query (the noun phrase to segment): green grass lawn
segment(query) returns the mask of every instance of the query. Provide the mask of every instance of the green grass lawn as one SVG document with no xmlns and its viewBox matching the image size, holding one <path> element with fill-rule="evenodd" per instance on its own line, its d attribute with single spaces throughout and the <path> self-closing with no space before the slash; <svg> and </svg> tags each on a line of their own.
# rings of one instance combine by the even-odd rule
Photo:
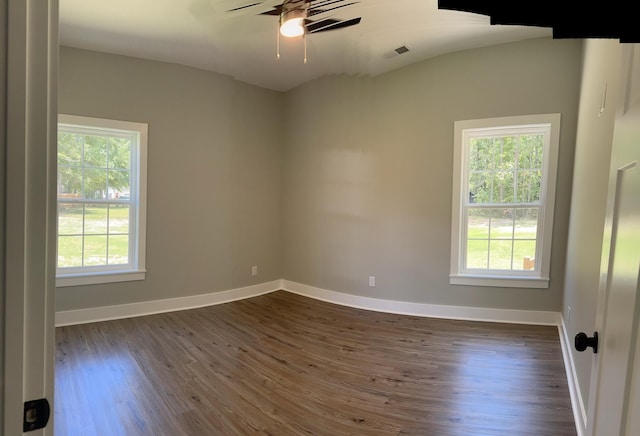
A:
<svg viewBox="0 0 640 436">
<path fill-rule="evenodd" d="M 100 265 L 128 264 L 129 240 L 129 205 L 120 206 L 97 204 L 85 206 L 83 216 L 83 206 L 75 204 L 63 204 L 59 206 L 58 219 L 58 267 L 70 267 Z"/>
</svg>

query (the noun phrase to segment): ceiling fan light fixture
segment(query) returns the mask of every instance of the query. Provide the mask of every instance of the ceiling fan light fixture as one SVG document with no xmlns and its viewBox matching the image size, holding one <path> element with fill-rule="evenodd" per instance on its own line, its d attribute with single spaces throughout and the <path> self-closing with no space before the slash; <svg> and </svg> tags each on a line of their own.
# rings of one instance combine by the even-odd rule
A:
<svg viewBox="0 0 640 436">
<path fill-rule="evenodd" d="M 308 4 L 306 0 L 285 0 L 282 6 L 282 11 L 280 15 L 280 34 L 286 37 L 295 37 L 302 36 L 305 32 L 304 25 L 304 21 L 307 17 L 307 12 Z"/>
<path fill-rule="evenodd" d="M 303 23 L 305 17 L 304 15 L 304 11 L 292 11 L 287 18 L 283 16 L 282 20 L 281 18 L 280 32 L 282 36 L 289 37 L 296 37 L 300 36 L 304 34 L 304 30 Z M 294 12 L 302 13 L 300 17 L 292 16 Z"/>
</svg>

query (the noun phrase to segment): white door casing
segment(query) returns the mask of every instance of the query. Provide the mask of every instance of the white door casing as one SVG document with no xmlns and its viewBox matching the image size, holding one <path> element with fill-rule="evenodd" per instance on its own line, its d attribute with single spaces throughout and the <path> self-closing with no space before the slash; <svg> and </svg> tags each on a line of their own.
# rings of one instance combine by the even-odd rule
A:
<svg viewBox="0 0 640 436">
<path fill-rule="evenodd" d="M 2 259 L 4 276 L 2 282 L 5 301 L 2 311 L 4 322 L 3 338 L 2 435 L 18 435 L 23 433 L 24 402 L 45 398 L 53 407 L 55 257 L 56 253 L 56 197 L 58 26 L 58 0 L 1 0 L 3 30 L 0 41 L 6 51 L 1 66 L 5 80 L 1 103 L 6 107 L 3 123 L 6 131 L 0 139 L 5 159 L 3 169 L 4 186 L 0 197 L 5 219 L 2 226 L 3 252 Z M 51 418 L 46 428 L 29 431 L 29 435 L 53 435 L 53 423 Z M 41 418 L 42 414 L 28 413 L 27 430 Z"/>
<path fill-rule="evenodd" d="M 640 395 L 639 391 L 640 361 L 635 358 L 638 352 L 638 319 L 640 312 L 639 284 L 640 274 L 640 44 L 624 44 L 622 60 L 621 98 L 615 122 L 601 268 L 601 275 L 596 327 L 600 333 L 598 354 L 594 355 L 592 370 L 587 421 L 587 434 L 594 436 L 631 435 L 631 430 L 640 428 Z"/>
</svg>

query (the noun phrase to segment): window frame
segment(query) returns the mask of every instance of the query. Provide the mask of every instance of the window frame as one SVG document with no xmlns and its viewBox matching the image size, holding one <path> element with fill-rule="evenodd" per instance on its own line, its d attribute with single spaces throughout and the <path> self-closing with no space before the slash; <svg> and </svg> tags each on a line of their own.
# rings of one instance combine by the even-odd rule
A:
<svg viewBox="0 0 640 436">
<path fill-rule="evenodd" d="M 559 113 L 552 113 L 458 121 L 454 123 L 454 140 L 452 222 L 450 273 L 450 284 L 459 285 L 528 288 L 548 288 L 550 280 L 549 276 L 558 160 L 560 124 L 561 117 Z M 539 209 L 534 270 L 519 270 L 473 269 L 465 267 L 467 235 L 467 203 L 469 199 L 468 187 L 469 167 L 469 140 L 473 133 L 486 133 L 495 132 L 497 136 L 509 130 L 543 126 L 549 125 L 548 137 L 546 137 L 543 153 L 542 178 L 540 192 L 540 206 L 535 207 Z M 514 203 L 509 205 L 522 205 Z"/>
<path fill-rule="evenodd" d="M 137 139 L 135 149 L 131 151 L 130 199 L 128 204 L 130 208 L 129 225 L 130 241 L 128 263 L 119 265 L 106 265 L 62 268 L 58 267 L 56 254 L 56 287 L 63 287 L 129 281 L 144 280 L 146 276 L 145 262 L 146 234 L 146 209 L 148 124 L 144 123 L 64 114 L 58 114 L 58 131 L 62 130 L 87 135 L 93 133 L 106 133 L 113 132 L 115 136 L 126 134 L 133 134 Z M 95 203 L 101 202 L 83 198 L 78 204 Z M 56 246 L 59 236 L 56 228 Z"/>
</svg>

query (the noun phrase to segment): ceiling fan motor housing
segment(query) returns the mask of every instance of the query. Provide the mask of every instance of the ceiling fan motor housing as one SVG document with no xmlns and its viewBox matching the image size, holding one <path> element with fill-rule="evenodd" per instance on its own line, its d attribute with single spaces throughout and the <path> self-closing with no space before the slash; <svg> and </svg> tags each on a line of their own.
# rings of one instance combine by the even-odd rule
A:
<svg viewBox="0 0 640 436">
<path fill-rule="evenodd" d="M 280 25 L 281 27 L 286 23 L 292 20 L 302 26 L 303 20 L 307 18 L 307 11 L 309 3 L 305 0 L 285 0 L 282 6 L 282 11 L 280 15 Z"/>
</svg>

